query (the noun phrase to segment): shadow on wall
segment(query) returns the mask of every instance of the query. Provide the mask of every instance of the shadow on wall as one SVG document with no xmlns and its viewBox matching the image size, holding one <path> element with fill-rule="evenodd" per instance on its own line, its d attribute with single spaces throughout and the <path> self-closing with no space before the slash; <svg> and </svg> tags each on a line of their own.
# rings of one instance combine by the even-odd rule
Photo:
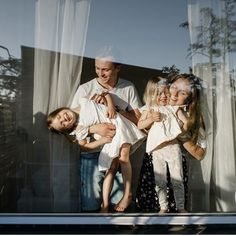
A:
<svg viewBox="0 0 236 236">
<path fill-rule="evenodd" d="M 24 165 L 25 163 L 25 185 L 21 192 L 21 196 L 18 202 L 18 211 L 21 212 L 79 212 L 78 181 L 78 172 L 77 168 L 79 159 L 77 158 L 78 150 L 77 145 L 72 144 L 62 135 L 53 134 L 49 132 L 46 126 L 46 116 L 42 113 L 37 113 L 34 117 L 33 129 L 31 133 L 31 138 L 27 145 L 28 154 L 25 158 Z"/>
<path fill-rule="evenodd" d="M 21 189 L 19 199 L 17 203 L 17 212 L 78 212 L 79 204 L 78 190 L 79 180 L 79 175 L 77 166 L 79 161 L 78 154 L 78 146 L 68 142 L 64 136 L 49 133 L 46 124 L 46 115 L 41 112 L 33 115 L 33 100 L 34 78 L 34 54 L 35 48 L 22 47 L 22 79 L 20 87 L 20 92 L 21 96 L 18 100 L 18 109 L 17 126 L 24 131 L 24 135 L 28 138 L 23 142 L 25 151 L 22 157 L 24 165 L 23 186 Z M 46 55 L 52 56 L 56 52 L 50 52 Z"/>
</svg>

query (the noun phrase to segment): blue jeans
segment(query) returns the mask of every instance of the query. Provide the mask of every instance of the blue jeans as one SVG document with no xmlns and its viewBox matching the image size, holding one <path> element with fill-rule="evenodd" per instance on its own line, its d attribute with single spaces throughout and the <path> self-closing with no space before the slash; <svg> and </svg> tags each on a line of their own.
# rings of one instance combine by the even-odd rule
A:
<svg viewBox="0 0 236 236">
<path fill-rule="evenodd" d="M 81 181 L 80 185 L 81 201 L 81 207 L 82 211 L 99 211 L 102 201 L 102 186 L 105 173 L 98 170 L 98 163 L 99 151 L 94 153 L 80 153 L 80 175 Z M 120 200 L 123 195 L 123 191 L 122 176 L 120 172 L 117 172 L 114 183 L 113 188 L 111 195 L 111 203 L 114 204 Z"/>
</svg>

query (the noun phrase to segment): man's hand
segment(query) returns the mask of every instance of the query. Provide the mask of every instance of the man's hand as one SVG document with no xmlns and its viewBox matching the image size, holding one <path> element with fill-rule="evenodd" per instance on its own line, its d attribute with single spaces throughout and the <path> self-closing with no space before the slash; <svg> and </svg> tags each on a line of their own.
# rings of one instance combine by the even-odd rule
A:
<svg viewBox="0 0 236 236">
<path fill-rule="evenodd" d="M 107 136 L 103 136 L 105 137 L 102 137 L 98 140 L 100 141 L 102 145 L 107 143 L 111 143 L 112 142 L 112 138 Z"/>
<path fill-rule="evenodd" d="M 110 123 L 100 123 L 98 124 L 93 125 L 89 128 L 89 132 L 95 134 L 97 134 L 103 137 L 109 137 L 113 138 L 116 132 L 116 126 L 114 124 Z"/>
</svg>

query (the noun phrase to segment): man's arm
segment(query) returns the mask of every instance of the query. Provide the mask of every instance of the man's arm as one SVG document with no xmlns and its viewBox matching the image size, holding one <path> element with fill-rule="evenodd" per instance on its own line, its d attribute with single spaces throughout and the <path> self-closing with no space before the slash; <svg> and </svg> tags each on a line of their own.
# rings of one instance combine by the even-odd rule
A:
<svg viewBox="0 0 236 236">
<path fill-rule="evenodd" d="M 132 122 L 137 125 L 138 122 L 140 117 L 141 117 L 141 114 L 138 109 L 133 109 L 135 110 L 128 111 L 118 110 L 118 112 Z"/>
<path fill-rule="evenodd" d="M 87 142 L 87 140 L 85 139 L 78 141 L 79 144 L 81 149 L 84 151 L 87 151 L 92 150 L 101 146 L 107 143 L 109 143 L 113 140 L 112 139 L 111 137 L 102 137 L 98 140 L 96 140 L 91 142 Z"/>
<path fill-rule="evenodd" d="M 110 123 L 98 123 L 100 124 L 95 124 L 89 127 L 89 133 L 92 134 L 97 134 L 103 137 L 105 136 L 112 137 L 110 138 L 114 137 L 114 136 L 116 132 L 116 126 L 114 124 Z"/>
</svg>

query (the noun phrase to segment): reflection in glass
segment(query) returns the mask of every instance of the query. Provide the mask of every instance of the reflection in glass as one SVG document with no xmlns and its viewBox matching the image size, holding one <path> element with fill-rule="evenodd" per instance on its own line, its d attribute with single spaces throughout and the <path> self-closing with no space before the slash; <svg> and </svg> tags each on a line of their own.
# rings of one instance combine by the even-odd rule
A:
<svg viewBox="0 0 236 236">
<path fill-rule="evenodd" d="M 6 1 L 1 8 L 1 17 L 7 18 L 6 12 L 12 7 L 20 20 L 15 19 L 7 20 L 11 26 L 2 36 L 4 40 L 0 44 L 0 183 L 0 212 L 80 212 L 79 175 L 78 171 L 79 159 L 79 151 L 77 146 L 69 143 L 64 137 L 49 134 L 45 121 L 47 113 L 58 107 L 69 105 L 79 84 L 88 80 L 94 78 L 94 53 L 101 45 L 112 44 L 119 48 L 123 55 L 122 76 L 132 81 L 136 86 L 141 99 L 147 79 L 154 75 L 158 75 L 171 69 L 182 73 L 187 72 L 191 58 L 193 73 L 203 79 L 204 91 L 202 105 L 207 131 L 208 150 L 205 158 L 200 162 L 188 156 L 188 212 L 236 212 L 235 196 L 236 182 L 235 152 L 236 83 L 235 73 L 236 29 L 236 4 L 234 0 L 183 0 L 178 2 L 181 11 L 187 17 L 176 20 L 179 11 L 167 20 L 163 15 L 170 4 L 177 4 L 172 1 L 160 0 L 140 1 L 140 5 L 133 1 L 120 1 L 118 7 L 116 1 L 107 0 L 39 1 L 25 1 L 14 8 L 15 1 Z M 113 16 L 101 14 L 107 6 L 117 10 L 118 16 L 113 12 Z M 157 11 L 160 7 L 164 11 L 160 13 L 161 21 L 157 16 Z M 122 26 L 117 23 L 120 19 L 124 21 Z M 178 26 L 186 20 L 184 28 Z M 24 7 L 30 15 L 25 15 Z M 134 11 L 131 15 L 130 8 Z M 119 37 L 115 34 L 119 31 Z M 188 40 L 190 34 L 190 45 Z M 187 54 L 188 60 L 184 58 Z M 118 24 L 117 28 L 113 24 Z"/>
<path fill-rule="evenodd" d="M 236 29 L 235 25 L 236 21 L 235 15 L 236 7 L 236 2 L 230 0 L 204 1 L 199 0 L 194 2 L 189 0 L 189 27 L 191 42 L 190 54 L 193 62 L 193 72 L 204 80 L 205 88 L 205 96 L 202 102 L 205 113 L 206 126 L 208 130 L 208 150 L 205 159 L 201 162 L 201 166 L 196 166 L 194 163 L 190 164 L 191 188 L 195 190 L 192 194 L 192 199 L 193 211 L 204 210 L 212 212 L 216 211 L 231 212 L 236 210 L 235 199 L 234 199 L 236 183 L 234 180 L 236 175 L 235 164 L 235 104 L 235 55 L 236 47 L 235 43 L 236 37 Z M 197 205 L 193 202 L 198 202 Z"/>
</svg>

